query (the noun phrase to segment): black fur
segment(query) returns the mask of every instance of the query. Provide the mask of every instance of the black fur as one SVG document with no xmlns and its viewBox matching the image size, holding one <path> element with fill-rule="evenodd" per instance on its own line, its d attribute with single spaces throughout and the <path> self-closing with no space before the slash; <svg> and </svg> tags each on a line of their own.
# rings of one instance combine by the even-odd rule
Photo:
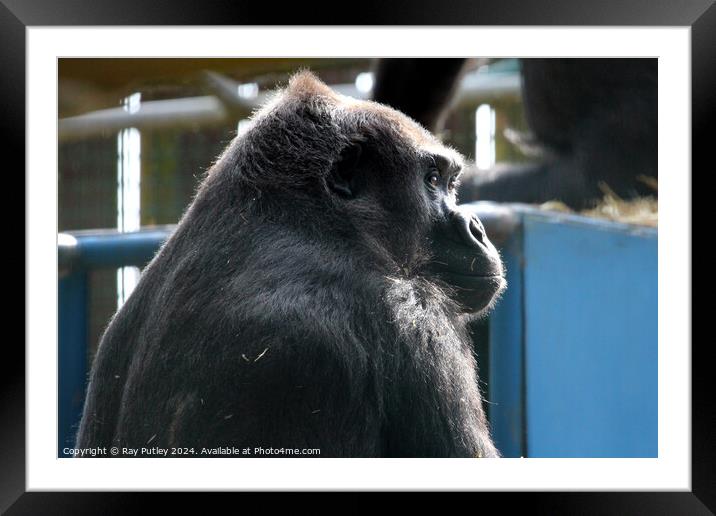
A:
<svg viewBox="0 0 716 516">
<path fill-rule="evenodd" d="M 337 95 L 306 72 L 293 77 L 289 87 L 255 117 L 253 128 L 233 142 L 210 171 L 172 237 L 146 268 L 137 287 L 107 328 L 93 366 L 77 447 L 192 447 L 196 451 L 220 447 L 255 448 L 320 448 L 320 457 L 431 456 L 462 457 L 496 456 L 483 413 L 471 343 L 465 328 L 467 310 L 454 290 L 426 268 L 435 256 L 429 235 L 444 219 L 442 194 L 426 192 L 422 169 L 426 147 L 438 145 L 432 137 L 400 114 L 370 103 L 352 102 Z M 499 260 L 491 258 L 494 270 L 484 265 L 483 275 L 502 275 Z M 498 285 L 486 287 L 491 299 L 505 284 L 501 279 Z M 483 312 L 490 300 L 474 304 Z M 447 157 L 456 157 L 450 150 L 439 148 Z"/>
</svg>

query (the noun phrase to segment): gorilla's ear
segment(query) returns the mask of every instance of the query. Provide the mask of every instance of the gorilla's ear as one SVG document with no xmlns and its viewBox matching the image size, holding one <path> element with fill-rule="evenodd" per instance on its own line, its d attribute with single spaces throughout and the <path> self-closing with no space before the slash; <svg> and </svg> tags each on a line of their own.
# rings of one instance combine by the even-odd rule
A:
<svg viewBox="0 0 716 516">
<path fill-rule="evenodd" d="M 326 183 L 329 189 L 334 192 L 342 198 L 351 199 L 355 197 L 360 191 L 362 182 L 358 171 L 362 153 L 363 153 L 362 144 L 360 140 L 354 138 L 342 151 L 339 157 L 334 163 L 326 179 Z"/>
</svg>

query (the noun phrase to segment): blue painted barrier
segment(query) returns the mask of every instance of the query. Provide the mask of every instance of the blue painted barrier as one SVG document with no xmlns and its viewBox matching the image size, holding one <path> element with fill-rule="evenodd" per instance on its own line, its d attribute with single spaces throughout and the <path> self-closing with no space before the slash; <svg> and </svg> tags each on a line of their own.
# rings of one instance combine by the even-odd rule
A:
<svg viewBox="0 0 716 516">
<path fill-rule="evenodd" d="M 69 456 L 61 451 L 66 447 L 72 447 L 75 439 L 76 426 L 81 414 L 84 399 L 87 365 L 87 275 L 85 271 L 78 271 L 59 279 L 58 330 L 59 338 L 58 361 L 58 448 L 60 456 Z"/>
<path fill-rule="evenodd" d="M 490 368 L 490 416 L 493 438 L 496 446 L 504 457 L 525 457 L 524 428 L 523 378 L 524 352 L 524 323 L 522 315 L 524 311 L 523 282 L 522 229 L 518 228 L 500 250 L 507 273 L 507 289 L 490 317 L 490 338 L 488 363 Z"/>
<path fill-rule="evenodd" d="M 496 442 L 505 457 L 658 457 L 657 388 L 657 304 L 658 300 L 657 255 L 657 230 L 653 229 L 531 209 L 521 209 L 521 227 L 504 250 L 508 273 L 508 292 L 492 316 L 490 345 L 492 422 Z"/>
</svg>

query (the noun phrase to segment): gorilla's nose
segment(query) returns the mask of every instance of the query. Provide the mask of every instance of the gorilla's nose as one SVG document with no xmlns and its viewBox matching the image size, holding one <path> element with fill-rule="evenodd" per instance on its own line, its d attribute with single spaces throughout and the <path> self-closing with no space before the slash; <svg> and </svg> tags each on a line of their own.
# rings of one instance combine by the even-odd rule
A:
<svg viewBox="0 0 716 516">
<path fill-rule="evenodd" d="M 489 242 L 486 235 L 484 227 L 479 219 L 473 214 L 459 208 L 452 212 L 452 222 L 453 226 L 459 235 L 464 245 L 483 247 L 487 246 Z"/>
</svg>

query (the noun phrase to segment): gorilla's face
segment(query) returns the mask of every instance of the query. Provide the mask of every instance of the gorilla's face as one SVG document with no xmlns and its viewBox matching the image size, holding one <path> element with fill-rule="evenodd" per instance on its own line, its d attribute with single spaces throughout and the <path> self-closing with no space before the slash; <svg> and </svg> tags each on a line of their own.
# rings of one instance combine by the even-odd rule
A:
<svg viewBox="0 0 716 516">
<path fill-rule="evenodd" d="M 474 313 L 484 310 L 506 286 L 503 266 L 498 252 L 488 238 L 481 222 L 475 214 L 468 208 L 456 205 L 455 193 L 460 172 L 460 166 L 440 155 L 433 155 L 430 160 L 435 164 L 429 167 L 424 174 L 424 186 L 434 215 L 430 241 L 431 241 L 432 258 L 428 270 L 453 287 L 454 297 L 467 312 Z"/>
<path fill-rule="evenodd" d="M 329 180 L 329 187 L 350 203 L 360 204 L 367 196 L 377 200 L 392 228 L 385 237 L 387 247 L 394 249 L 398 261 L 405 264 L 418 263 L 416 273 L 429 279 L 436 279 L 448 285 L 451 296 L 466 313 L 477 313 L 485 310 L 506 286 L 503 266 L 498 252 L 488 238 L 481 222 L 469 208 L 457 205 L 456 193 L 462 168 L 462 157 L 455 151 L 443 145 L 409 118 L 387 107 L 374 105 L 371 109 L 375 116 L 372 121 L 374 126 L 345 148 Z M 415 262 L 409 256 L 412 251 L 419 257 Z M 390 129 L 375 130 L 384 123 Z"/>
</svg>

